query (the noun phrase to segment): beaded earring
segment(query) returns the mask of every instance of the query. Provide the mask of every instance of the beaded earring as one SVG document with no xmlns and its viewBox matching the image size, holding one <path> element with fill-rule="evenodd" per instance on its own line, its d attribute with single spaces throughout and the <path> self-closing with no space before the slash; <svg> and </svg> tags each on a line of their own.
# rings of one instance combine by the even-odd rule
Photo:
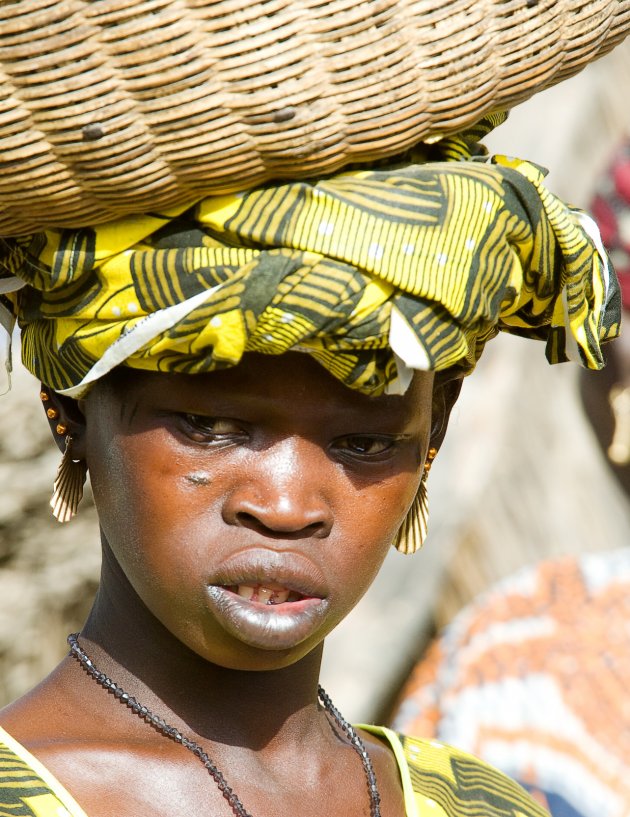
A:
<svg viewBox="0 0 630 817">
<path fill-rule="evenodd" d="M 56 433 L 61 436 L 65 436 L 65 449 L 53 485 L 53 494 L 49 503 L 54 517 L 61 523 L 67 522 L 76 515 L 82 496 L 87 473 L 87 464 L 82 460 L 73 460 L 72 455 L 72 447 L 73 439 L 64 423 L 60 422 L 56 425 Z M 59 419 L 59 411 L 52 406 L 46 409 L 46 414 L 49 420 Z M 50 399 L 49 393 L 43 390 L 40 393 L 40 398 L 43 404 L 49 403 Z"/>
<path fill-rule="evenodd" d="M 393 544 L 399 552 L 408 555 L 414 553 L 421 548 L 427 535 L 429 510 L 428 509 L 427 479 L 434 459 L 437 454 L 437 449 L 432 447 L 428 451 L 423 474 L 416 496 L 397 534 Z"/>
</svg>

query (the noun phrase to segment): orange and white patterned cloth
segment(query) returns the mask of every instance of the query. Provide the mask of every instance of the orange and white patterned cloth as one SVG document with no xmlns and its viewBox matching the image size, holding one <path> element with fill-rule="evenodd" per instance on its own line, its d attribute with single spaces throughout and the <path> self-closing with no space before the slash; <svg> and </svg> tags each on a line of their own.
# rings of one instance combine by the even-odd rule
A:
<svg viewBox="0 0 630 817">
<path fill-rule="evenodd" d="M 557 817 L 628 817 L 630 810 L 630 548 L 542 563 L 505 580 L 461 612 L 417 665 L 403 691 L 393 723 L 395 729 L 437 739 L 483 758 L 526 786 Z"/>
</svg>

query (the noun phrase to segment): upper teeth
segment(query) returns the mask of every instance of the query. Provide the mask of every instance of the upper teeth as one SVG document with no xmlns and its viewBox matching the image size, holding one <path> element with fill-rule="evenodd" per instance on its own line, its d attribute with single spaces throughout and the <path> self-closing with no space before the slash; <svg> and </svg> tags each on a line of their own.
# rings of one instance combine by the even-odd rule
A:
<svg viewBox="0 0 630 817">
<path fill-rule="evenodd" d="M 274 591 L 268 588 L 264 587 L 259 587 L 257 592 L 258 600 L 264 603 L 268 603 L 272 602 L 274 595 Z"/>
<path fill-rule="evenodd" d="M 241 584 L 236 587 L 235 591 L 239 596 L 249 600 L 257 601 L 264 604 L 280 604 L 287 601 L 291 590 L 271 588 L 261 585 L 253 585 Z"/>
</svg>

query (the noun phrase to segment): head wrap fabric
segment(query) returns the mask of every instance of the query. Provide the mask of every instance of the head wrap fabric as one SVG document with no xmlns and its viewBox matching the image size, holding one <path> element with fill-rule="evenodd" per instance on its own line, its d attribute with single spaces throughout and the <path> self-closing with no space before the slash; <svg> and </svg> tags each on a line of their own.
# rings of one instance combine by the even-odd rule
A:
<svg viewBox="0 0 630 817">
<path fill-rule="evenodd" d="M 277 354 L 292 350 L 307 351 L 347 385 L 371 394 L 405 390 L 413 369 L 473 368 L 487 340 L 501 329 L 545 340 L 550 362 L 574 359 L 593 369 L 603 365 L 600 343 L 618 333 L 620 299 L 593 221 L 569 208 L 544 189 L 542 170 L 525 162 L 496 156 L 492 163 L 474 157 L 478 138 L 497 118 L 472 131 L 417 150 L 402 164 L 347 171 L 321 181 L 277 183 L 245 193 L 203 199 L 189 210 L 143 216 L 82 230 L 62 230 L 6 241 L 0 273 L 27 285 L 8 295 L 22 328 L 24 363 L 47 386 L 77 397 L 95 380 L 119 364 L 147 370 L 199 373 L 237 364 L 245 352 Z"/>
</svg>

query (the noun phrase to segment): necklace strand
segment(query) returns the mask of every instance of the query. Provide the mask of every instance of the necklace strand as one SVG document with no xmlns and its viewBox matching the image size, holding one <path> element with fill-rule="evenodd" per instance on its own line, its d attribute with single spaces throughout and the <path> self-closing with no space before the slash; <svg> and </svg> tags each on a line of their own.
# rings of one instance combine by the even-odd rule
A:
<svg viewBox="0 0 630 817">
<path fill-rule="evenodd" d="M 70 647 L 70 653 L 96 682 L 141 719 L 154 728 L 165 737 L 180 744 L 198 758 L 214 781 L 236 817 L 252 817 L 228 783 L 222 773 L 201 746 L 137 701 L 104 673 L 100 671 L 78 642 L 78 633 L 68 635 L 67 641 Z M 380 817 L 380 796 L 371 759 L 363 742 L 353 726 L 344 719 L 322 687 L 318 685 L 318 696 L 322 705 L 345 735 L 361 760 L 367 781 L 370 798 L 370 817 Z"/>
</svg>

